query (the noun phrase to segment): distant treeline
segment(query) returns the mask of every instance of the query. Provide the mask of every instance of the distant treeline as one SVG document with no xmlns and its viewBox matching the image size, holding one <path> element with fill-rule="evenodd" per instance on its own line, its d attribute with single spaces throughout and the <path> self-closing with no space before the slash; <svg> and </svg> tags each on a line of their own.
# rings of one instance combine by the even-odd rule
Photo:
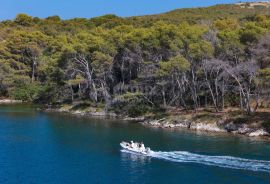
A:
<svg viewBox="0 0 270 184">
<path fill-rule="evenodd" d="M 57 15 L 43 19 L 20 14 L 13 20 L 0 22 L 0 96 L 29 101 L 44 103 L 71 103 L 75 101 L 87 100 L 96 104 L 102 104 L 105 110 L 117 109 L 133 112 L 140 114 L 157 108 L 176 107 L 183 109 L 197 109 L 203 107 L 212 107 L 217 111 L 221 111 L 226 107 L 238 107 L 250 114 L 260 107 L 267 107 L 270 90 L 270 16 L 265 14 L 255 14 L 262 9 L 245 9 L 233 6 L 235 15 L 225 8 L 233 5 L 224 5 L 201 9 L 188 9 L 171 12 L 172 18 L 170 19 L 169 13 L 160 15 L 140 17 L 122 18 L 112 15 L 108 15 L 91 19 L 78 18 L 70 20 L 61 20 Z M 189 17 L 185 18 L 187 13 Z"/>
</svg>

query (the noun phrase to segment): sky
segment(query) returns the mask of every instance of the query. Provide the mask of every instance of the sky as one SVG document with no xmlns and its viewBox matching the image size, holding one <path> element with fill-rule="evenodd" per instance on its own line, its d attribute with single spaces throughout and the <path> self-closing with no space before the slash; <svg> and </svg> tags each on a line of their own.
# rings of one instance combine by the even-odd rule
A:
<svg viewBox="0 0 270 184">
<path fill-rule="evenodd" d="M 45 18 L 49 16 L 55 15 L 59 15 L 63 19 L 68 19 L 78 17 L 85 18 L 89 18 L 103 15 L 108 14 L 113 14 L 124 17 L 142 15 L 154 14 L 161 13 L 180 8 L 197 7 L 201 7 L 218 4 L 235 3 L 240 0 L 1 0 L 0 11 L 0 20 L 14 19 L 18 13 L 25 13 L 32 16 L 36 17 Z"/>
</svg>

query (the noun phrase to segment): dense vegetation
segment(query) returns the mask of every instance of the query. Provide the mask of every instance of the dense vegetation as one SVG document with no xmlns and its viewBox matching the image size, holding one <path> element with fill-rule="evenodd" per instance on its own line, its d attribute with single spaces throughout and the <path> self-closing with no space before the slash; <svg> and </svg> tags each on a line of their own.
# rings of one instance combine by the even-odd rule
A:
<svg viewBox="0 0 270 184">
<path fill-rule="evenodd" d="M 91 19 L 78 18 L 70 20 L 61 20 L 57 15 L 43 19 L 20 14 L 13 20 L 0 22 L 0 96 L 5 97 L 49 104 L 62 103 L 72 103 L 80 101 L 87 101 L 93 104 L 98 104 L 106 110 L 122 111 L 134 116 L 150 111 L 172 107 L 187 110 L 191 109 L 196 110 L 202 107 L 211 107 L 218 112 L 227 107 L 238 107 L 249 114 L 255 111 L 260 107 L 269 107 L 270 51 L 270 24 L 269 9 L 260 7 L 252 9 L 241 8 L 235 5 L 222 5 L 206 8 L 177 10 L 166 14 L 152 16 L 123 18 L 112 15 L 108 15 Z"/>
</svg>

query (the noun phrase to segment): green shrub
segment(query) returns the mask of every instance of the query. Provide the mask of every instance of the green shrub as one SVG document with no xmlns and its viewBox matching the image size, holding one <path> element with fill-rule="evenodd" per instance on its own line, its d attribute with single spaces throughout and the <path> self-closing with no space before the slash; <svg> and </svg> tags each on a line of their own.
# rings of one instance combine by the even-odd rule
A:
<svg viewBox="0 0 270 184">
<path fill-rule="evenodd" d="M 148 112 L 150 108 L 149 107 L 149 106 L 142 104 L 133 104 L 135 105 L 130 105 L 132 106 L 128 107 L 128 116 L 131 117 L 136 117 L 141 116 Z"/>
<path fill-rule="evenodd" d="M 39 84 L 31 83 L 29 84 L 22 84 L 15 87 L 11 92 L 11 96 L 13 99 L 27 101 L 33 101 L 39 98 L 40 91 L 42 90 L 42 86 Z"/>
</svg>

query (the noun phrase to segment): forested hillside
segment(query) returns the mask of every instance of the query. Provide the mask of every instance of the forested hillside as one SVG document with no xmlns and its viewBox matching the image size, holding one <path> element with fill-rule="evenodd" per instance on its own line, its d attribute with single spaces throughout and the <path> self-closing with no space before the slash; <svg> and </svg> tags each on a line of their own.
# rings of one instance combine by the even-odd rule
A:
<svg viewBox="0 0 270 184">
<path fill-rule="evenodd" d="M 241 5 L 235 5 L 237 4 L 229 5 L 220 5 L 202 8 L 192 8 L 180 9 L 169 12 L 163 14 L 155 15 L 144 16 L 136 18 L 143 21 L 144 20 L 148 21 L 149 20 L 161 20 L 176 23 L 181 23 L 182 21 L 186 21 L 190 23 L 197 23 L 203 21 L 212 21 L 220 19 L 229 18 L 233 18 L 242 20 L 243 19 L 247 19 L 257 14 L 263 14 L 268 15 L 270 14 L 269 7 L 262 6 L 250 7 L 250 3 L 246 3 L 246 4 Z"/>
<path fill-rule="evenodd" d="M 169 107 L 175 107 L 185 110 L 195 110 L 201 108 L 212 108 L 217 112 L 222 111 L 228 107 L 239 108 L 249 114 L 260 108 L 269 108 L 270 80 L 270 9 L 265 7 L 243 8 L 237 5 L 221 5 L 213 7 L 177 10 L 165 14 L 140 17 L 123 18 L 112 15 L 107 15 L 91 19 L 78 18 L 70 20 L 61 20 L 57 15 L 43 19 L 20 14 L 13 20 L 8 20 L 0 22 L 0 95 L 4 98 L 10 98 L 47 104 L 66 103 L 72 103 L 84 101 L 95 104 L 107 111 L 112 110 L 126 113 L 133 116 L 152 111 Z"/>
</svg>

